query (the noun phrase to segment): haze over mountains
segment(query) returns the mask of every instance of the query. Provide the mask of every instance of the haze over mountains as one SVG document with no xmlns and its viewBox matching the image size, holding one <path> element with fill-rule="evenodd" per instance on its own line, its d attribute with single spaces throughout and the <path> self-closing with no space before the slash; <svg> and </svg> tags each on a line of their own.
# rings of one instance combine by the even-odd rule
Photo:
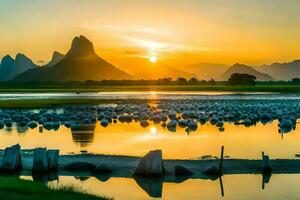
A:
<svg viewBox="0 0 300 200">
<path fill-rule="evenodd" d="M 217 80 L 229 67 L 229 66 L 223 64 L 205 63 L 201 62 L 203 63 L 199 63 L 187 66 L 186 69 L 188 69 L 191 73 L 196 74 L 198 79 L 203 80 L 208 80 L 213 79 Z"/>
<path fill-rule="evenodd" d="M 39 66 L 33 63 L 32 60 L 23 54 L 17 54 L 15 59 L 8 55 L 3 58 L 0 65 L 0 81 L 6 81 L 10 80 L 17 81 L 72 81 L 101 80 L 105 79 L 110 80 L 137 79 L 156 79 L 170 77 L 174 79 L 181 77 L 189 79 L 194 77 L 200 80 L 208 80 L 212 79 L 219 80 L 226 80 L 234 73 L 244 73 L 256 76 L 258 81 L 289 80 L 296 77 L 300 77 L 300 60 L 296 60 L 288 63 L 275 63 L 270 65 L 254 66 L 250 66 L 237 63 L 231 66 L 222 64 L 204 63 L 200 63 L 186 66 L 183 70 L 165 65 L 158 65 L 154 64 L 150 67 L 141 67 L 141 70 L 133 76 L 126 72 L 130 69 L 123 71 L 106 61 L 95 53 L 93 45 L 88 39 L 83 36 L 73 38 L 70 50 L 64 55 L 56 51 L 53 53 L 51 61 L 47 64 L 43 66 Z"/>
<path fill-rule="evenodd" d="M 300 60 L 293 60 L 295 61 L 284 63 L 274 63 L 270 65 L 265 65 L 257 67 L 253 67 L 257 70 L 261 72 L 269 74 L 277 80 L 290 80 L 293 78 L 300 77 Z"/>
<path fill-rule="evenodd" d="M 151 79 L 155 80 L 159 78 L 171 78 L 174 80 L 175 80 L 179 77 L 183 77 L 187 79 L 194 78 L 192 77 L 197 77 L 197 75 L 191 72 L 187 72 L 182 70 L 171 67 L 164 64 L 157 65 L 155 64 L 149 67 L 145 67 L 137 69 L 136 69 L 134 74 L 136 79 Z"/>
</svg>

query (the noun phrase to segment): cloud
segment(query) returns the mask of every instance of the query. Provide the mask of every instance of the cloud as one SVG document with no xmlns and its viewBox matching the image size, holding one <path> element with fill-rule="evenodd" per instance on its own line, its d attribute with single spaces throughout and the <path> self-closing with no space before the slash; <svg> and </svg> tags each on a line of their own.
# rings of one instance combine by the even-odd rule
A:
<svg viewBox="0 0 300 200">
<path fill-rule="evenodd" d="M 175 43 L 169 42 L 164 42 L 152 40 L 147 39 L 137 38 L 126 37 L 125 40 L 126 40 L 134 46 L 138 46 L 141 48 L 147 49 L 150 53 L 151 55 L 160 53 L 177 52 L 183 52 L 194 53 L 206 51 L 213 51 L 217 49 L 214 49 L 206 47 L 192 46 Z"/>
<path fill-rule="evenodd" d="M 137 35 L 135 34 L 140 35 L 142 34 L 147 35 L 166 36 L 173 34 L 174 33 L 170 30 L 155 27 L 145 26 L 135 25 L 131 25 L 125 26 L 121 25 L 103 24 L 105 25 L 85 25 L 80 27 L 82 28 L 96 31 L 97 30 L 113 32 L 117 32 L 118 34 L 122 33 L 123 34 L 132 35 L 130 34 Z"/>
<path fill-rule="evenodd" d="M 176 32 L 168 29 L 157 27 L 150 26 L 130 25 L 126 26 L 122 25 L 108 24 L 94 24 L 90 25 L 80 26 L 86 29 L 98 32 L 106 37 L 114 38 L 114 44 L 111 45 L 116 45 L 120 48 L 127 48 L 128 50 L 124 51 L 124 56 L 133 57 L 141 57 L 148 58 L 152 56 L 158 56 L 162 57 L 170 53 L 176 53 L 180 52 L 187 53 L 197 53 L 205 51 L 214 51 L 215 49 L 210 48 L 206 47 L 196 46 L 186 44 L 178 42 L 179 38 Z"/>
</svg>

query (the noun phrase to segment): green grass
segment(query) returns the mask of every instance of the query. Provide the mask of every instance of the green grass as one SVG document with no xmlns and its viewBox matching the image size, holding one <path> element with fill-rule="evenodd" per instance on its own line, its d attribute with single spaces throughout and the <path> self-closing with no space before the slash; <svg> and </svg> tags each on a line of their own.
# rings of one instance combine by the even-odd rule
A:
<svg viewBox="0 0 300 200">
<path fill-rule="evenodd" d="M 21 180 L 16 177 L 0 177 L 0 199 L 3 200 L 21 200 L 19 199 L 26 200 L 70 200 L 102 200 L 106 198 L 104 198 L 82 193 L 83 191 L 78 190 L 73 187 L 66 187 L 60 188 L 56 190 L 48 188 L 40 183 L 33 182 L 31 181 Z"/>
<path fill-rule="evenodd" d="M 13 99 L 9 100 L 0 100 L 0 108 L 42 108 L 59 106 L 64 105 L 94 105 L 102 103 L 140 103 L 148 101 L 146 100 L 130 99 L 126 100 L 114 99 Z"/>
<path fill-rule="evenodd" d="M 300 85 L 268 85 L 246 86 L 237 86 L 215 85 L 162 85 L 156 86 L 158 85 L 136 86 L 77 86 L 79 87 L 74 86 L 70 87 L 71 86 L 65 86 L 59 85 L 61 86 L 40 86 L 42 87 L 34 86 L 12 87 L 1 87 L 0 92 L 4 93 L 7 92 L 68 92 L 104 92 L 139 91 L 220 91 L 243 92 L 280 92 L 284 93 L 291 92 L 300 92 Z"/>
</svg>

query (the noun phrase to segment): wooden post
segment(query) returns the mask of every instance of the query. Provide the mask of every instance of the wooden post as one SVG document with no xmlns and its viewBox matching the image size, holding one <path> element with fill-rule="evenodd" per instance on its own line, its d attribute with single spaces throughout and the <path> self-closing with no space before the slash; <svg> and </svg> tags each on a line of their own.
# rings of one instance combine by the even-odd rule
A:
<svg viewBox="0 0 300 200">
<path fill-rule="evenodd" d="M 264 190 L 265 186 L 264 175 L 262 173 L 262 190 Z"/>
<path fill-rule="evenodd" d="M 224 146 L 222 146 L 221 149 L 220 165 L 219 166 L 220 173 L 222 176 L 223 172 L 223 164 L 224 150 Z"/>
<path fill-rule="evenodd" d="M 224 191 L 223 184 L 222 177 L 221 175 L 219 179 L 220 183 L 221 193 L 222 197 L 224 197 Z"/>
<path fill-rule="evenodd" d="M 272 171 L 269 161 L 269 156 L 264 154 L 264 151 L 262 151 L 262 173 L 271 173 Z"/>
<path fill-rule="evenodd" d="M 39 132 L 42 133 L 43 131 L 43 126 L 39 126 Z"/>
</svg>

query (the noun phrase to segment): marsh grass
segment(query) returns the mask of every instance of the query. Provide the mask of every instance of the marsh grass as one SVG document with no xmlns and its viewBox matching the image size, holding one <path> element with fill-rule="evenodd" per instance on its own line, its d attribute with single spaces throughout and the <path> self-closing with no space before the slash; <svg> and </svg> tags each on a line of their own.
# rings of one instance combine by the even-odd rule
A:
<svg viewBox="0 0 300 200">
<path fill-rule="evenodd" d="M 0 179 L 0 199 L 3 200 L 42 200 L 40 199 L 47 200 L 65 200 L 69 199 L 76 200 L 103 200 L 109 198 L 101 197 L 89 194 L 75 186 L 63 186 L 56 189 L 50 188 L 40 183 L 32 182 L 33 181 L 22 180 L 17 177 L 1 176 Z"/>
</svg>

